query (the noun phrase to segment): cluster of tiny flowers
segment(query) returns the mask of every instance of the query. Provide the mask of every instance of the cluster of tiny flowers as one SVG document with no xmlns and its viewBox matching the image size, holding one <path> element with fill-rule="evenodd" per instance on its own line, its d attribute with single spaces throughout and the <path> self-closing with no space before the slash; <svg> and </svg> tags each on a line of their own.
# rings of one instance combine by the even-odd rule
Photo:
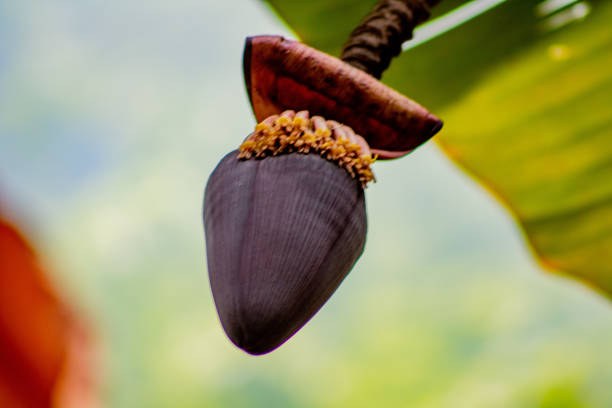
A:
<svg viewBox="0 0 612 408">
<path fill-rule="evenodd" d="M 364 189 L 368 182 L 375 180 L 370 165 L 377 159 L 368 152 L 364 153 L 362 147 L 350 139 L 361 138 L 344 125 L 315 116 L 311 118 L 298 115 L 293 117 L 281 116 L 276 115 L 268 118 L 257 125 L 254 132 L 241 144 L 238 158 L 242 159 L 261 158 L 288 153 L 315 153 L 345 169 L 352 177 L 358 179 Z M 340 127 L 350 131 L 349 137 L 344 137 L 334 130 Z"/>
</svg>

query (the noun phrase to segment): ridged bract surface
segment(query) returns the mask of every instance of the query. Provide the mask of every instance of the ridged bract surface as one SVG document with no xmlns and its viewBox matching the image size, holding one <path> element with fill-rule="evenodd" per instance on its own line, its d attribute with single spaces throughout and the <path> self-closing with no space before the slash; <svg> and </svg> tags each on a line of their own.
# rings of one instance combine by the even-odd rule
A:
<svg viewBox="0 0 612 408">
<path fill-rule="evenodd" d="M 238 160 L 236 150 L 221 161 L 211 176 L 206 187 L 204 206 L 204 218 L 209 276 L 213 296 L 222 325 L 229 338 L 239 347 L 252 354 L 263 354 L 279 346 L 311 318 L 334 292 L 362 253 L 365 244 L 366 222 L 364 193 L 358 182 L 343 169 L 317 155 L 289 154 L 262 159 Z"/>
</svg>

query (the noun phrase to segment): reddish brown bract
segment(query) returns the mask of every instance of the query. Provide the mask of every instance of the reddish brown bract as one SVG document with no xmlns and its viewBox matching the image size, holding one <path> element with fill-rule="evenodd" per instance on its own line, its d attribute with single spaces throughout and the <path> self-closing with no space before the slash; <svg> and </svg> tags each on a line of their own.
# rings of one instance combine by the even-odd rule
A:
<svg viewBox="0 0 612 408">
<path fill-rule="evenodd" d="M 382 159 L 390 159 L 400 157 L 410 152 L 432 137 L 442 127 L 442 122 L 420 105 L 383 84 L 368 74 L 340 60 L 295 41 L 288 40 L 280 36 L 257 36 L 247 38 L 244 53 L 244 71 L 247 90 L 257 121 L 261 121 L 267 117 L 288 109 L 310 111 L 312 115 L 319 115 L 345 124 L 364 137 L 374 153 Z"/>
</svg>

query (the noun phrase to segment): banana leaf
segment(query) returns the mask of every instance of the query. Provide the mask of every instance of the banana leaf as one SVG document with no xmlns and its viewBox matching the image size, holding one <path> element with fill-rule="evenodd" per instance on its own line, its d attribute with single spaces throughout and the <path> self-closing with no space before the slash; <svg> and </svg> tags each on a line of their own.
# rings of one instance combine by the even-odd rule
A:
<svg viewBox="0 0 612 408">
<path fill-rule="evenodd" d="M 420 44 L 407 47 L 383 76 L 383 82 L 422 104 L 445 121 L 445 127 L 435 139 L 445 153 L 500 200 L 515 218 L 536 258 L 545 269 L 576 278 L 609 297 L 612 291 L 612 124 L 612 1 L 575 1 L 481 0 L 467 4 L 463 1 L 445 0 L 433 10 L 430 26 L 423 28 L 423 33 L 437 25 L 439 34 Z M 337 57 L 351 31 L 377 2 L 373 1 L 341 0 L 268 0 L 268 6 L 291 28 L 300 41 Z M 496 6 L 459 24 L 456 17 L 486 3 Z"/>
</svg>

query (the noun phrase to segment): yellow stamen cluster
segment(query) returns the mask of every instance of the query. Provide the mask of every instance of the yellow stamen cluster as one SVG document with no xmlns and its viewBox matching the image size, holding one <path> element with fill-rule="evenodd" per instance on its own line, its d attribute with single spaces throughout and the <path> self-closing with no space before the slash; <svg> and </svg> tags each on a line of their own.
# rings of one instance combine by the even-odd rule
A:
<svg viewBox="0 0 612 408">
<path fill-rule="evenodd" d="M 241 144 L 239 156 L 240 159 L 262 158 L 287 153 L 317 153 L 326 159 L 334 162 L 345 170 L 354 178 L 359 180 L 364 189 L 367 183 L 375 179 L 369 166 L 377 159 L 368 152 L 362 153 L 363 147 L 346 137 L 340 136 L 326 125 L 326 121 L 320 117 L 307 118 L 298 116 L 292 117 L 281 116 L 279 117 L 270 117 L 257 125 L 254 132 Z"/>
</svg>

